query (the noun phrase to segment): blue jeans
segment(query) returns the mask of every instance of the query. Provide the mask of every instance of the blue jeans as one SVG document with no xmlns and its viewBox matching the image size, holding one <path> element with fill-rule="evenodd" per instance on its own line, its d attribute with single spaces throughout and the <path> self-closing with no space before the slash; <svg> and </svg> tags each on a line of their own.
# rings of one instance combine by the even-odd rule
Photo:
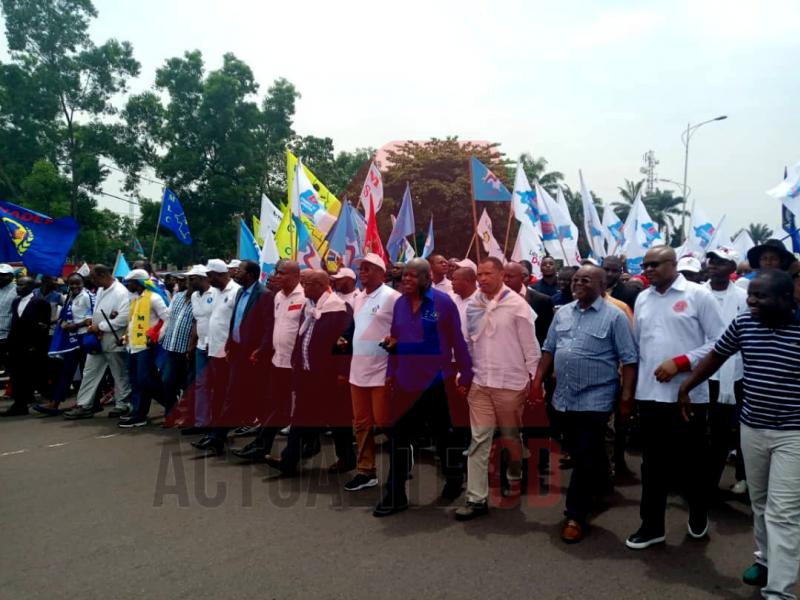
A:
<svg viewBox="0 0 800 600">
<path fill-rule="evenodd" d="M 63 353 L 60 357 L 60 368 L 59 376 L 54 388 L 52 400 L 54 404 L 58 405 L 66 399 L 78 368 L 82 368 L 85 356 L 85 353 L 80 347 L 70 352 Z"/>
<path fill-rule="evenodd" d="M 205 427 L 211 422 L 209 377 L 208 368 L 209 359 L 207 354 L 207 350 L 202 350 L 198 348 L 195 351 L 195 370 L 194 393 L 195 398 L 194 409 L 195 420 L 194 424 L 198 427 Z"/>
<path fill-rule="evenodd" d="M 186 391 L 187 387 L 188 367 L 188 360 L 185 353 L 166 351 L 165 361 L 161 373 L 161 377 L 163 385 L 165 408 L 167 412 L 177 403 L 182 393 Z"/>
<path fill-rule="evenodd" d="M 140 417 L 147 417 L 150 409 L 151 402 L 154 398 L 160 404 L 164 405 L 162 385 L 155 364 L 155 348 L 149 347 L 147 349 L 129 355 L 129 374 L 131 385 L 131 394 L 133 410 L 133 416 Z"/>
</svg>

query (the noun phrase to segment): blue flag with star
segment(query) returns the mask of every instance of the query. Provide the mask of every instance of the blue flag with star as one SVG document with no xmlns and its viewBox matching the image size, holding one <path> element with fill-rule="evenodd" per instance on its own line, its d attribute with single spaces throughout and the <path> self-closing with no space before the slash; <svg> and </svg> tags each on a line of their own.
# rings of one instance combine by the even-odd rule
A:
<svg viewBox="0 0 800 600">
<path fill-rule="evenodd" d="M 511 193 L 497 176 L 485 165 L 473 155 L 470 160 L 472 183 L 472 188 L 475 201 L 484 201 L 507 202 L 512 200 Z"/>
<path fill-rule="evenodd" d="M 192 238 L 188 226 L 187 220 L 177 195 L 170 188 L 165 188 L 162 203 L 160 215 L 159 225 L 173 232 L 178 240 L 182 243 L 188 245 L 192 245 Z"/>
</svg>

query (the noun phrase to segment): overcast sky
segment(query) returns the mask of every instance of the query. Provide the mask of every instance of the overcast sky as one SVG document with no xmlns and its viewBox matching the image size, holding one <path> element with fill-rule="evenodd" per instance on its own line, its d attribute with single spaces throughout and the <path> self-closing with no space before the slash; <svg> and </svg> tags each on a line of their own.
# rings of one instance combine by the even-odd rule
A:
<svg viewBox="0 0 800 600">
<path fill-rule="evenodd" d="M 778 205 L 763 193 L 780 181 L 784 165 L 800 161 L 800 76 L 800 3 L 795 0 L 703 0 L 636 2 L 477 2 L 430 0 L 396 2 L 305 2 L 150 0 L 95 0 L 99 15 L 92 28 L 96 42 L 112 36 L 132 43 L 143 74 L 131 87 L 137 91 L 151 87 L 155 70 L 167 58 L 200 48 L 209 68 L 219 67 L 223 53 L 232 52 L 251 66 L 263 92 L 276 77 L 287 77 L 302 94 L 294 121 L 297 133 L 332 137 L 337 150 L 380 146 L 389 141 L 458 135 L 461 139 L 496 140 L 510 158 L 526 151 L 545 158 L 576 189 L 578 168 L 606 204 L 618 198 L 617 188 L 625 178 L 638 180 L 644 152 L 655 150 L 658 176 L 681 182 L 684 170 L 681 132 L 687 125 L 725 114 L 730 118 L 703 126 L 691 139 L 688 182 L 694 199 L 715 219 L 725 214 L 732 229 L 757 220 L 775 227 L 780 221 Z M 126 212 L 122 203 L 111 207 Z"/>
</svg>

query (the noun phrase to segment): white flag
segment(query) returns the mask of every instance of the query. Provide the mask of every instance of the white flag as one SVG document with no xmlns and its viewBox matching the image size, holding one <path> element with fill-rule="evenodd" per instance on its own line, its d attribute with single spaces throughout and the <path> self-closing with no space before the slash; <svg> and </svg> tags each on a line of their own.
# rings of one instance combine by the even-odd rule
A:
<svg viewBox="0 0 800 600">
<path fill-rule="evenodd" d="M 276 265 L 280 258 L 274 236 L 273 232 L 269 232 L 264 238 L 264 242 L 260 251 L 260 265 L 261 271 L 260 282 L 265 283 L 270 273 L 274 270 Z"/>
<path fill-rule="evenodd" d="M 77 269 L 77 273 L 84 277 L 84 278 L 88 277 L 90 273 L 90 269 L 87 263 L 83 261 L 83 264 Z"/>
<path fill-rule="evenodd" d="M 715 222 L 710 219 L 701 207 L 694 205 L 692 211 L 690 227 L 685 246 L 686 250 L 692 252 L 694 256 L 706 252 L 712 248 L 711 241 L 715 236 L 717 231 Z"/>
<path fill-rule="evenodd" d="M 776 199 L 780 199 L 785 206 L 798 217 L 800 217 L 800 162 L 792 168 L 787 170 L 786 177 L 775 187 L 767 191 L 766 193 Z"/>
<path fill-rule="evenodd" d="M 528 224 L 540 231 L 540 212 L 536 196 L 520 163 L 518 163 L 515 176 L 514 188 L 512 195 L 512 202 L 515 218 L 522 224 Z"/>
<path fill-rule="evenodd" d="M 715 227 L 715 232 L 705 252 L 707 252 L 720 247 L 733 248 L 732 239 L 728 232 L 726 221 L 727 215 L 723 215 Z"/>
<path fill-rule="evenodd" d="M 377 167 L 372 161 L 361 192 L 360 201 L 365 215 L 369 215 L 369 202 L 374 204 L 375 214 L 379 211 L 382 205 L 383 197 L 383 186 L 382 177 L 380 171 Z"/>
<path fill-rule="evenodd" d="M 732 240 L 732 245 L 739 255 L 741 261 L 746 259 L 748 251 L 754 247 L 755 245 L 749 233 L 746 229 L 742 229 Z"/>
<path fill-rule="evenodd" d="M 592 198 L 585 184 L 581 171 L 579 169 L 579 175 L 584 216 L 584 228 L 588 244 L 596 260 L 605 256 L 603 228 L 598 214 Z"/>
<path fill-rule="evenodd" d="M 506 262 L 505 257 L 500 246 L 494 237 L 492 231 L 492 222 L 485 208 L 477 225 L 477 233 L 480 239 L 485 252 L 491 257 L 495 257 L 499 259 L 504 263 Z"/>
<path fill-rule="evenodd" d="M 627 260 L 628 270 L 631 274 L 641 274 L 641 262 L 647 250 L 652 247 L 665 244 L 655 224 L 647 212 L 642 199 L 642 191 L 640 190 L 634 201 L 624 227 L 626 243 L 624 252 Z"/>
<path fill-rule="evenodd" d="M 269 199 L 264 193 L 261 198 L 259 231 L 256 236 L 261 239 L 266 239 L 271 231 L 272 236 L 278 231 L 282 218 L 282 213 Z"/>
<path fill-rule="evenodd" d="M 540 236 L 535 227 L 528 222 L 522 221 L 519 230 L 511 258 L 512 261 L 517 262 L 524 260 L 530 261 L 532 265 L 534 277 L 541 278 L 541 261 L 545 254 L 545 249 Z"/>
<path fill-rule="evenodd" d="M 619 255 L 625 243 L 624 224 L 610 205 L 603 210 L 602 228 L 607 247 L 607 255 Z"/>
</svg>

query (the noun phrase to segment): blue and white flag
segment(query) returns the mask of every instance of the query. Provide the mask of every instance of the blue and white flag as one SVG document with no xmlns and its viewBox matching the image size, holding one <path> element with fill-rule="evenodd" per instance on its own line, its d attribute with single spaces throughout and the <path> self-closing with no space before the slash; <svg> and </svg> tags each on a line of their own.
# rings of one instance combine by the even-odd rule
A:
<svg viewBox="0 0 800 600">
<path fill-rule="evenodd" d="M 654 222 L 647 212 L 642 200 L 642 191 L 640 190 L 635 199 L 625 224 L 626 246 L 624 252 L 626 256 L 628 272 L 632 274 L 638 274 L 642 273 L 641 262 L 646 252 L 649 248 L 660 245 L 664 245 L 664 241 Z"/>
<path fill-rule="evenodd" d="M 326 262 L 336 264 L 340 261 L 344 267 L 351 267 L 356 259 L 361 257 L 361 250 L 364 243 L 360 244 L 354 215 L 357 211 L 348 202 L 344 202 L 339 213 L 337 220 L 328 235 L 328 253 L 326 257 Z"/>
<path fill-rule="evenodd" d="M 434 248 L 434 239 L 433 220 L 433 216 L 431 215 L 427 237 L 423 249 L 422 254 L 422 258 L 427 258 L 433 252 Z"/>
<path fill-rule="evenodd" d="M 160 212 L 159 225 L 173 232 L 178 240 L 182 243 L 188 245 L 192 245 L 192 238 L 188 226 L 187 220 L 177 195 L 170 188 L 165 188 Z"/>
<path fill-rule="evenodd" d="M 471 164 L 472 188 L 475 201 L 492 201 L 507 202 L 512 200 L 511 194 L 501 180 L 479 160 L 475 156 L 471 156 Z"/>
<path fill-rule="evenodd" d="M 260 260 L 260 248 L 254 236 L 242 218 L 240 218 L 239 229 L 239 260 L 250 260 L 258 263 Z"/>
<path fill-rule="evenodd" d="M 603 228 L 592 197 L 585 184 L 581 171 L 579 169 L 579 175 L 584 216 L 584 228 L 588 245 L 592 252 L 594 258 L 601 258 L 605 256 Z"/>
<path fill-rule="evenodd" d="M 540 225 L 540 211 L 537 198 L 535 193 L 531 187 L 521 163 L 518 163 L 516 169 L 512 202 L 515 218 L 521 223 L 528 223 L 541 232 Z"/>
<path fill-rule="evenodd" d="M 5 201 L 0 201 L 0 216 L 4 226 L 5 236 L 0 231 L 0 262 L 22 262 L 30 273 L 36 274 L 60 276 L 67 256 L 80 230 L 79 224 L 70 217 L 56 219 Z"/>
<path fill-rule="evenodd" d="M 624 224 L 610 205 L 603 210 L 602 227 L 607 249 L 606 255 L 619 255 L 621 250 L 624 246 L 625 242 Z"/>
<path fill-rule="evenodd" d="M 120 252 L 118 255 L 114 268 L 113 275 L 115 278 L 122 279 L 129 274 L 131 270 L 124 255 Z"/>
<path fill-rule="evenodd" d="M 389 258 L 393 263 L 397 258 L 403 245 L 402 242 L 408 235 L 414 235 L 415 231 L 415 224 L 413 210 L 413 205 L 408 182 L 403 195 L 402 203 L 386 246 L 389 254 Z"/>
</svg>

